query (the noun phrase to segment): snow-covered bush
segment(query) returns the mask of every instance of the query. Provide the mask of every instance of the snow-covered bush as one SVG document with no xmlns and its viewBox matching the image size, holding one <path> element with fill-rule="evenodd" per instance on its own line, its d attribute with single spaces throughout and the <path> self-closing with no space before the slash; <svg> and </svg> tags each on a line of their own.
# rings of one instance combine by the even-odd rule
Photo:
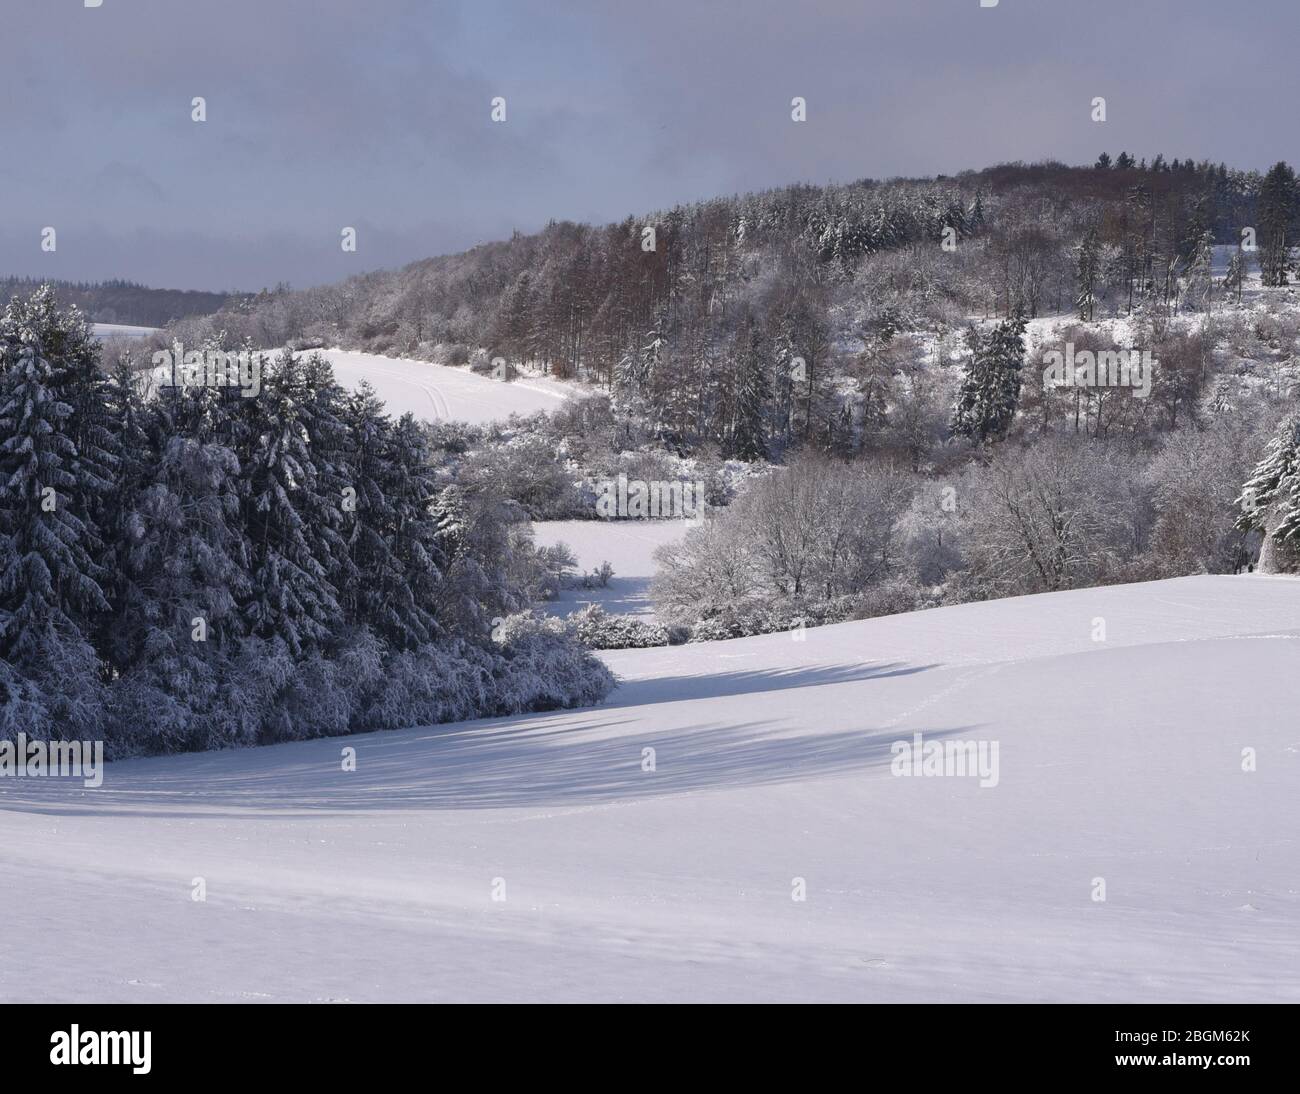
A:
<svg viewBox="0 0 1300 1094">
<path fill-rule="evenodd" d="M 669 632 L 665 627 L 629 616 L 608 614 L 600 605 L 591 604 L 579 611 L 569 615 L 567 619 L 579 641 L 589 649 L 619 649 L 663 646 L 671 644 Z"/>
<path fill-rule="evenodd" d="M 534 520 L 567 519 L 578 513 L 585 514 L 589 509 L 575 487 L 573 475 L 556 451 L 553 443 L 537 436 L 520 435 L 498 443 L 484 445 L 466 454 L 459 467 L 458 481 L 467 490 L 488 494 L 498 499 L 514 501 Z"/>
<path fill-rule="evenodd" d="M 497 630 L 497 640 L 506 662 L 497 672 L 497 692 L 499 712 L 505 714 L 528 710 L 543 710 L 585 705 L 600 701 L 614 688 L 616 680 L 611 671 L 580 643 L 563 620 L 539 616 L 528 610 L 506 618 Z"/>
</svg>

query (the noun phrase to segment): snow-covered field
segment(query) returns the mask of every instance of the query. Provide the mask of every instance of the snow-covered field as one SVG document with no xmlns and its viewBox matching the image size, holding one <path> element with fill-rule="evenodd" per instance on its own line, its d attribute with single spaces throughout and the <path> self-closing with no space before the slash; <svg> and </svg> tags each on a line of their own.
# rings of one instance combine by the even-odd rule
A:
<svg viewBox="0 0 1300 1094">
<path fill-rule="evenodd" d="M 551 521 L 534 523 L 535 542 L 541 547 L 563 542 L 574 550 L 581 573 L 588 573 L 607 560 L 615 572 L 607 587 L 565 589 L 543 608 L 554 614 L 567 614 L 590 603 L 597 603 L 610 613 L 652 618 L 654 613 L 649 593 L 651 581 L 657 569 L 652 555 L 659 545 L 675 542 L 683 537 L 691 522 L 683 520 L 613 520 L 609 521 Z"/>
<path fill-rule="evenodd" d="M 803 643 L 785 635 L 605 655 L 626 682 L 601 708 L 112 765 L 99 791 L 52 780 L 0 780 L 0 904 L 10 929 L 0 933 L 0 999 L 9 1000 L 1029 1000 L 1300 1000 L 1300 722 L 1300 580 L 1246 576 L 1192 578 L 955 607 L 808 631 Z M 890 746 L 913 735 L 999 743 L 998 785 L 982 789 L 973 777 L 893 777 Z M 343 748 L 357 749 L 357 771 L 341 771 Z M 1255 749 L 1257 771 L 1241 770 L 1245 748 Z M 206 883 L 206 902 L 190 899 L 197 877 Z M 807 900 L 791 899 L 796 878 L 805 880 Z"/>
<path fill-rule="evenodd" d="M 409 412 L 419 418 L 430 420 L 456 420 L 478 425 L 507 418 L 512 412 L 524 415 L 557 409 L 564 400 L 578 391 L 577 386 L 541 377 L 527 377 L 505 382 L 460 368 L 419 361 L 337 349 L 319 350 L 332 363 L 337 381 L 351 390 L 367 379 L 394 416 Z"/>
<path fill-rule="evenodd" d="M 158 328 L 144 326 L 110 323 L 92 323 L 91 328 L 93 336 L 101 339 L 115 336 L 122 337 L 141 338 L 146 337 L 156 332 Z"/>
</svg>

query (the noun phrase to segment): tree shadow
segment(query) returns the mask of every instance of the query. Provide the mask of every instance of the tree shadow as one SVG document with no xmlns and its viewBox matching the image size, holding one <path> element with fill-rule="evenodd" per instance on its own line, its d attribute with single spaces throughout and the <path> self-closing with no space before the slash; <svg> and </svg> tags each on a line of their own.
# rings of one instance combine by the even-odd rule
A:
<svg viewBox="0 0 1300 1094">
<path fill-rule="evenodd" d="M 693 675 L 667 676 L 622 681 L 606 707 L 627 707 L 675 701 L 737 696 L 746 694 L 858 682 L 911 675 L 935 668 L 935 664 L 913 666 L 900 662 L 859 663 L 779 669 L 740 670 Z"/>
<path fill-rule="evenodd" d="M 889 762 L 894 741 L 911 737 L 912 730 L 855 730 L 831 733 L 791 732 L 788 720 L 712 721 L 654 731 L 628 732 L 626 727 L 645 726 L 647 719 L 608 717 L 606 707 L 286 743 L 261 748 L 122 761 L 107 766 L 102 788 L 84 790 L 78 781 L 56 779 L 0 780 L 0 810 L 56 815 L 151 816 L 209 818 L 262 813 L 269 818 L 395 810 L 450 810 L 575 807 L 652 799 L 701 791 L 798 782 L 875 768 Z M 924 670 L 884 664 L 771 672 L 737 672 L 708 677 L 648 680 L 643 698 L 614 705 L 620 707 L 894 676 Z M 356 771 L 343 771 L 342 749 L 356 749 Z M 940 738 L 972 728 L 925 729 L 927 737 Z"/>
</svg>

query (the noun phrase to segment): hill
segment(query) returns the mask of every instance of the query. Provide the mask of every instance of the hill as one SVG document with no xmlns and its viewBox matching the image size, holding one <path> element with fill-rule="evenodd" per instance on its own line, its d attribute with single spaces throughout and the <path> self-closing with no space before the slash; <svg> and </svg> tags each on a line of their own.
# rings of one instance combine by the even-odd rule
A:
<svg viewBox="0 0 1300 1094">
<path fill-rule="evenodd" d="M 1300 740 L 1284 713 L 1299 705 L 1300 580 L 1249 576 L 1191 578 L 1009 599 L 809 630 L 803 643 L 783 634 L 698 646 L 604 654 L 625 682 L 603 707 L 111 765 L 99 791 L 34 778 L 0 785 L 7 837 L 0 849 L 7 898 L 32 922 L 59 923 L 59 961 L 11 932 L 0 943 L 0 998 L 7 1000 L 821 1000 L 1300 1000 L 1300 941 L 1296 935 L 1300 849 L 1292 829 Z M 923 739 L 998 744 L 996 786 L 971 777 L 894 777 L 893 744 Z M 340 747 L 357 748 L 357 771 L 341 771 Z M 206 881 L 206 901 L 190 899 L 196 877 Z M 1243 749 L 1254 749 L 1257 771 L 1243 771 Z"/>
</svg>

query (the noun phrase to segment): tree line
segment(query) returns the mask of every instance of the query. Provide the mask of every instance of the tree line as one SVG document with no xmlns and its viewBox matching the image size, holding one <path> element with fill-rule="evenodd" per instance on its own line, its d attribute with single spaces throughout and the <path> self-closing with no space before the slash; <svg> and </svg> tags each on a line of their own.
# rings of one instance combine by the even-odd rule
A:
<svg viewBox="0 0 1300 1094">
<path fill-rule="evenodd" d="M 111 375 L 101 368 L 99 349 L 79 312 L 60 310 L 50 289 L 10 302 L 0 325 L 0 737 L 106 739 L 111 753 L 224 747 L 593 702 L 613 686 L 609 672 L 565 634 L 528 616 L 527 545 L 511 538 L 510 516 L 495 499 L 443 489 L 436 478 L 427 433 L 409 414 L 393 421 L 370 389 L 345 393 L 320 356 L 280 355 L 253 398 L 234 386 L 193 385 L 147 390 L 144 376 L 120 364 Z"/>
</svg>

